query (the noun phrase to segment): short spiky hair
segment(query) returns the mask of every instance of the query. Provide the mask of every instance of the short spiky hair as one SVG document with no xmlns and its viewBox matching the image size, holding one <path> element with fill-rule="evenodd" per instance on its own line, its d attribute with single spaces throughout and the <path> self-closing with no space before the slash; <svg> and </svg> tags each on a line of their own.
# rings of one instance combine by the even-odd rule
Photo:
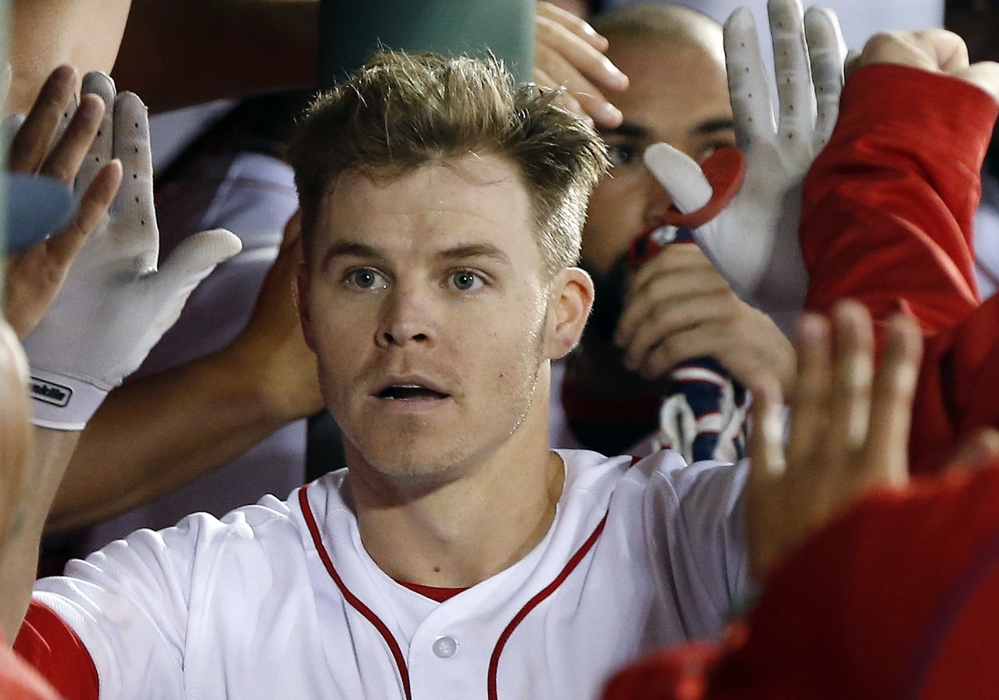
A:
<svg viewBox="0 0 999 700">
<path fill-rule="evenodd" d="M 381 177 L 400 176 L 429 164 L 443 164 L 473 152 L 506 158 L 516 166 L 533 204 L 539 244 L 548 276 L 577 263 L 588 196 L 607 166 L 604 146 L 591 126 L 553 103 L 555 93 L 541 93 L 532 86 L 518 90 L 500 61 L 493 58 L 481 60 L 464 57 L 451 58 L 433 54 L 410 55 L 396 52 L 381 52 L 351 77 L 315 101 L 307 111 L 289 147 L 288 158 L 293 167 L 303 215 L 303 234 L 307 250 L 324 198 L 342 173 L 352 172 Z"/>
</svg>

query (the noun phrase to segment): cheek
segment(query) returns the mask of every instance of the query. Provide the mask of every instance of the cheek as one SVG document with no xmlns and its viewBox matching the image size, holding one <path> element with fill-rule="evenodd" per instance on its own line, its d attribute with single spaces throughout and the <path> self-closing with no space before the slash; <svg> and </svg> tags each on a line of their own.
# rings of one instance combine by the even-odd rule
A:
<svg viewBox="0 0 999 700">
<path fill-rule="evenodd" d="M 582 258 L 599 272 L 606 272 L 620 255 L 627 249 L 631 242 L 643 229 L 643 204 L 640 190 L 636 187 L 632 173 L 625 173 L 613 179 L 607 178 L 598 186 L 590 200 L 586 224 L 583 235 Z"/>
<path fill-rule="evenodd" d="M 546 315 L 543 301 L 525 299 L 521 308 L 531 311 L 511 319 L 502 326 L 497 325 L 481 345 L 483 349 L 482 359 L 485 364 L 481 369 L 483 376 L 487 376 L 514 391 L 518 391 L 526 382 L 532 380 L 543 357 Z"/>
<path fill-rule="evenodd" d="M 350 305 L 338 304 L 333 300 L 314 295 L 310 307 L 310 333 L 313 349 L 320 363 L 320 373 L 325 376 L 342 372 L 352 366 L 370 344 L 371 331 L 364 315 Z"/>
</svg>

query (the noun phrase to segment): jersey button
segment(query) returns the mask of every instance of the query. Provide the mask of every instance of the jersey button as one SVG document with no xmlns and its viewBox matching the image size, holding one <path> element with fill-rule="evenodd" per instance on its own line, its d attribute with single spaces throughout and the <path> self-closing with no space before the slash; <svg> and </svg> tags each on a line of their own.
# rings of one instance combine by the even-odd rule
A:
<svg viewBox="0 0 999 700">
<path fill-rule="evenodd" d="M 440 658 L 450 658 L 457 652 L 458 644 L 456 640 L 449 636 L 441 636 L 435 640 L 432 646 L 433 653 Z"/>
</svg>

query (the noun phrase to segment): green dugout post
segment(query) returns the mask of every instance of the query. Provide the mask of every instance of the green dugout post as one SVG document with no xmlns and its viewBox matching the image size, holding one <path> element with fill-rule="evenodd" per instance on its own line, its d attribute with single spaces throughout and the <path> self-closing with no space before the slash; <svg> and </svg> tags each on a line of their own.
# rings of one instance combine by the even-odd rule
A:
<svg viewBox="0 0 999 700">
<path fill-rule="evenodd" d="M 488 50 L 503 61 L 519 82 L 530 82 L 533 68 L 533 56 L 535 0 L 322 0 L 320 15 L 320 81 L 325 88 L 331 86 L 361 66 L 380 47 L 411 52 L 431 51 L 451 55 L 484 55 Z"/>
</svg>

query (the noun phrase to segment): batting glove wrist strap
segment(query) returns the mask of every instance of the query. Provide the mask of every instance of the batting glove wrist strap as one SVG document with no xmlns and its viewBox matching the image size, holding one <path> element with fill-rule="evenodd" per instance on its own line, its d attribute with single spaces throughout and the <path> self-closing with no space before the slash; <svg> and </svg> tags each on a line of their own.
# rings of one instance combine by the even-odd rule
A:
<svg viewBox="0 0 999 700">
<path fill-rule="evenodd" d="M 34 417 L 33 421 L 36 426 L 57 430 L 72 431 L 81 431 L 107 395 L 107 391 L 80 380 L 44 371 L 31 370 L 29 389 Z"/>
</svg>

